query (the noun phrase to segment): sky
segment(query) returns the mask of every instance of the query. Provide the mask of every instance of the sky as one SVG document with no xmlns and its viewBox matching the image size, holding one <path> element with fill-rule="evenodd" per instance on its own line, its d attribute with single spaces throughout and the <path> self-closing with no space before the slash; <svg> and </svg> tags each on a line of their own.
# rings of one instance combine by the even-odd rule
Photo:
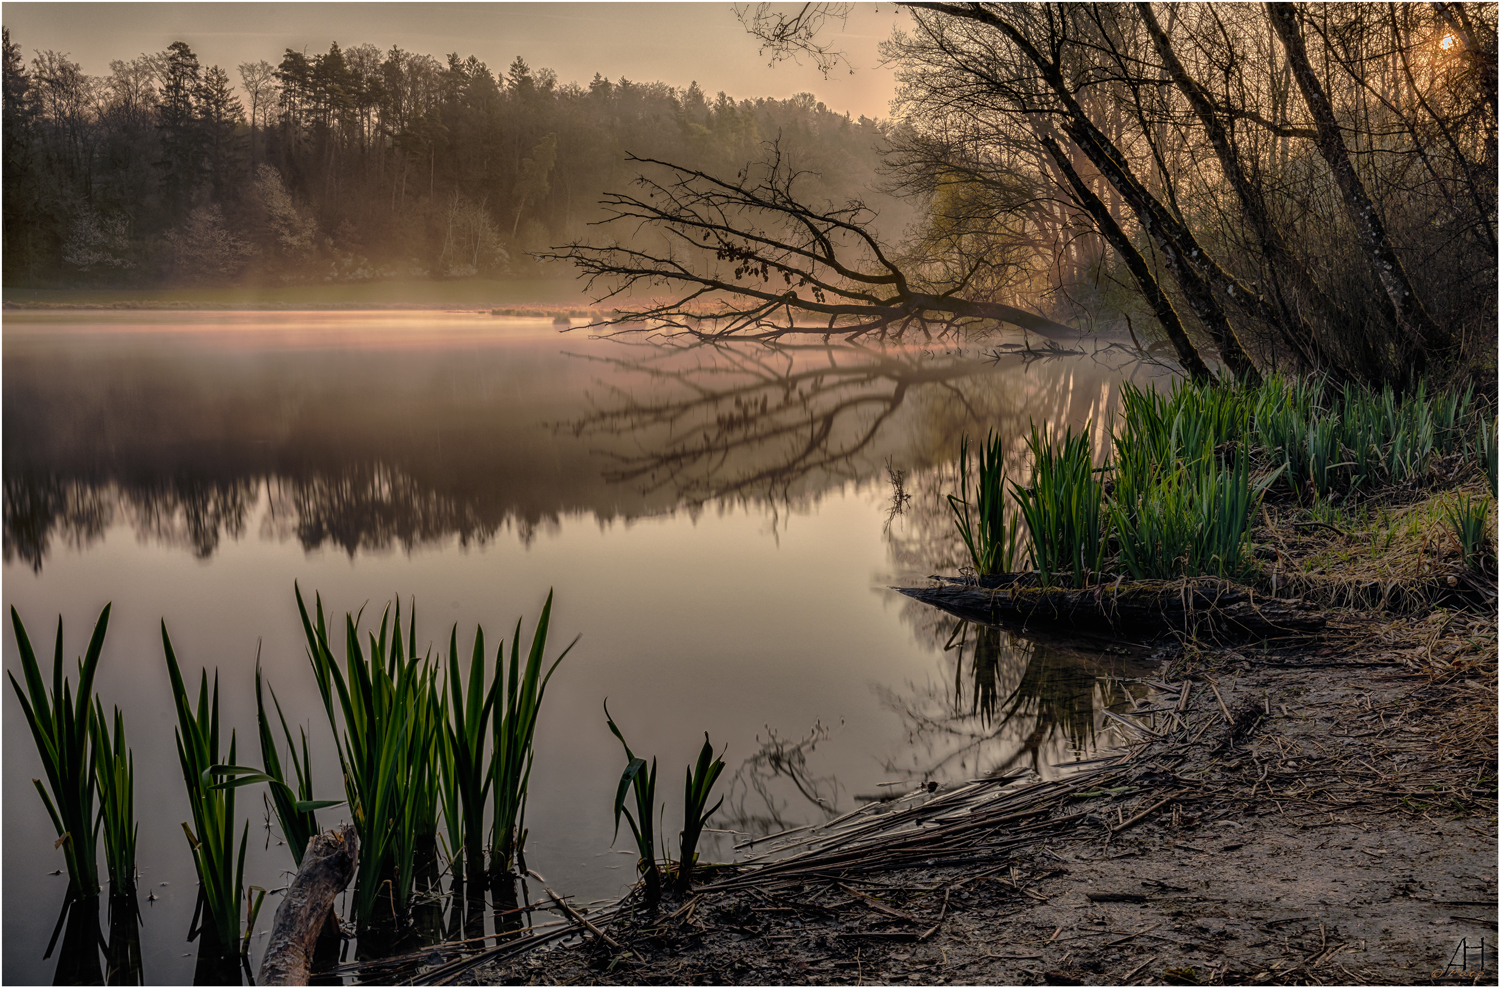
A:
<svg viewBox="0 0 1500 988">
<path fill-rule="evenodd" d="M 597 71 L 612 80 L 659 81 L 684 89 L 695 80 L 708 95 L 723 91 L 736 98 L 768 96 L 783 99 L 801 91 L 812 92 L 832 110 L 874 117 L 887 117 L 895 86 L 893 70 L 880 66 L 877 46 L 906 15 L 892 4 L 856 4 L 846 23 L 830 22 L 824 34 L 846 52 L 854 72 L 840 65 L 826 79 L 809 63 L 781 62 L 772 67 L 725 3 L 5 3 L 0 18 L 29 61 L 37 49 L 66 53 L 90 75 L 107 75 L 109 61 L 162 50 L 176 40 L 188 42 L 204 66 L 221 65 L 237 84 L 239 63 L 263 60 L 276 64 L 287 47 L 319 54 L 335 41 L 345 48 L 369 42 L 386 51 L 393 45 L 442 59 L 450 52 L 476 56 L 500 75 L 518 54 L 534 69 L 553 68 L 561 82 L 587 83 Z M 794 12 L 801 4 L 778 4 Z"/>
</svg>

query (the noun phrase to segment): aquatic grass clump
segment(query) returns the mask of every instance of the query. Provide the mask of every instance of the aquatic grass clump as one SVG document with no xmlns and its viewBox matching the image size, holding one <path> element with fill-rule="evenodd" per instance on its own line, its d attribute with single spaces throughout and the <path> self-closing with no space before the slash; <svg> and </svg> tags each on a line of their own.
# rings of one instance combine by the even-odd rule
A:
<svg viewBox="0 0 1500 988">
<path fill-rule="evenodd" d="M 646 903 L 653 906 L 660 900 L 661 884 L 656 855 L 653 822 L 656 804 L 655 790 L 657 771 L 656 760 L 654 756 L 648 768 L 645 760 L 635 755 L 608 712 L 606 699 L 604 707 L 609 729 L 620 741 L 625 751 L 628 765 L 621 775 L 614 802 L 615 839 L 618 837 L 618 827 L 622 813 L 629 824 L 639 855 L 638 870 L 644 878 Z M 633 794 L 635 803 L 634 814 L 626 804 L 627 793 Z"/>
<path fill-rule="evenodd" d="M 95 698 L 91 731 L 94 745 L 94 761 L 100 805 L 99 818 L 113 897 L 133 895 L 136 887 L 136 850 L 139 828 L 134 816 L 134 787 L 133 754 L 126 742 L 123 713 L 116 706 L 113 711 L 113 729 L 105 716 L 102 701 Z"/>
<path fill-rule="evenodd" d="M 298 586 L 295 591 L 313 671 L 334 736 L 345 783 L 345 792 L 360 841 L 360 862 L 355 891 L 355 914 L 361 930 L 387 915 L 405 916 L 409 908 L 419 841 L 436 833 L 436 822 L 419 818 L 419 813 L 436 810 L 435 784 L 430 781 L 437 721 L 429 707 L 429 658 L 417 656 L 414 607 L 403 639 L 400 601 L 396 605 L 393 623 L 389 606 L 382 616 L 379 631 L 369 633 L 369 652 L 361 645 L 357 615 L 345 614 L 345 666 L 341 669 L 331 648 L 320 596 L 316 598 L 316 620 L 310 619 Z M 382 895 L 388 902 L 388 909 L 376 910 Z"/>
<path fill-rule="evenodd" d="M 90 897 L 98 894 L 97 841 L 100 822 L 93 809 L 98 790 L 95 760 L 97 756 L 91 728 L 94 711 L 93 686 L 112 605 L 106 604 L 97 620 L 85 655 L 78 662 L 78 679 L 76 695 L 69 677 L 64 675 L 62 620 L 59 616 L 55 643 L 50 692 L 42 677 L 35 653 L 16 609 L 10 611 L 26 685 L 25 691 L 12 673 L 7 673 L 40 755 L 47 782 L 32 780 L 52 820 L 65 858 L 70 897 Z"/>
<path fill-rule="evenodd" d="M 1460 494 L 1442 503 L 1443 513 L 1459 547 L 1463 565 L 1472 570 L 1492 573 L 1496 567 L 1495 555 L 1489 534 L 1491 502 L 1483 497 L 1472 497 L 1466 494 Z"/>
<path fill-rule="evenodd" d="M 723 797 L 711 808 L 704 810 L 714 785 L 725 766 L 720 756 L 715 758 L 708 735 L 705 731 L 705 742 L 699 754 L 696 765 L 686 771 L 684 794 L 684 828 L 681 834 L 676 889 L 680 894 L 690 889 L 691 877 L 697 858 L 697 844 L 707 820 L 723 804 Z"/>
<path fill-rule="evenodd" d="M 1081 588 L 1102 571 L 1109 543 L 1108 518 L 1103 506 L 1102 485 L 1094 472 L 1087 434 L 1073 435 L 1071 427 L 1060 442 L 1050 442 L 1034 426 L 1027 443 L 1034 461 L 1031 488 L 1011 485 L 1030 534 L 1033 560 L 1045 585 L 1061 574 L 1070 573 L 1074 588 Z"/>
<path fill-rule="evenodd" d="M 1006 507 L 1008 489 L 1001 438 L 991 430 L 980 450 L 978 461 L 978 475 L 972 500 L 970 495 L 969 440 L 966 434 L 961 441 L 958 471 L 960 484 L 960 495 L 947 494 L 947 501 L 955 519 L 959 534 L 967 549 L 976 574 L 982 576 L 1013 572 L 1022 561 L 1022 549 L 1019 543 L 1020 525 Z M 971 519 L 971 506 L 975 516 Z"/>
<path fill-rule="evenodd" d="M 243 876 L 248 837 L 248 819 L 241 833 L 237 856 L 235 852 L 235 787 L 213 784 L 211 770 L 222 763 L 236 762 L 236 739 L 231 731 L 227 759 L 220 756 L 221 739 L 217 672 L 210 692 L 206 668 L 201 672 L 196 708 L 192 705 L 164 620 L 160 630 L 177 716 L 176 742 L 192 817 L 192 826 L 182 825 L 192 852 L 199 881 L 199 895 L 190 940 L 200 933 L 209 934 L 211 951 L 228 954 L 239 939 L 240 906 L 244 896 Z"/>
<path fill-rule="evenodd" d="M 510 659 L 504 680 L 500 681 L 501 660 L 498 654 L 492 727 L 491 785 L 494 804 L 491 844 L 492 870 L 503 872 L 512 871 L 524 849 L 525 836 L 524 815 L 529 783 L 535 730 L 546 687 L 558 665 L 578 641 L 577 635 L 543 673 L 553 594 L 549 591 L 523 664 L 520 651 L 522 623 L 518 618 L 513 634 Z"/>
</svg>

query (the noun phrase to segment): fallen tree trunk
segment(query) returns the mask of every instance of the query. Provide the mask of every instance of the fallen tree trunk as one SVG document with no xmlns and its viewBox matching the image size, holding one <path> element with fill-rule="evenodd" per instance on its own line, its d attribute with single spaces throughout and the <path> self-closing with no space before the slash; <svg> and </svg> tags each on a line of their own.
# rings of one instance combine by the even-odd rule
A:
<svg viewBox="0 0 1500 988">
<path fill-rule="evenodd" d="M 1323 629 L 1326 616 L 1297 599 L 1279 599 L 1257 594 L 1252 588 L 1217 578 L 1194 578 L 1175 581 L 1153 580 L 1105 583 L 1084 589 L 1040 586 L 1033 574 L 1011 574 L 964 582 L 953 580 L 926 588 L 893 588 L 906 595 L 968 619 L 988 623 L 1033 623 L 1060 624 L 1087 630 L 1157 635 L 1166 632 L 1201 632 L 1266 638 L 1305 635 Z"/>
<path fill-rule="evenodd" d="M 273 926 L 257 980 L 258 985 L 308 985 L 315 945 L 326 921 L 333 921 L 332 907 L 334 900 L 353 878 L 358 858 L 358 840 L 352 823 L 319 835 L 309 842 L 300 867 L 276 912 Z"/>
</svg>

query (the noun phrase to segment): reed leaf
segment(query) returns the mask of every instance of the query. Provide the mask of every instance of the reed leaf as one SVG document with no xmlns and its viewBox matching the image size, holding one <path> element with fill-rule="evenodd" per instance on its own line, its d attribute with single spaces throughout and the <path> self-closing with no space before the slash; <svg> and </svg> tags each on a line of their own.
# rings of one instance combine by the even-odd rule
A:
<svg viewBox="0 0 1500 988">
<path fill-rule="evenodd" d="M 483 869 L 484 816 L 489 792 L 494 777 L 486 760 L 490 721 L 500 680 L 499 672 L 503 664 L 503 638 L 497 650 L 494 678 L 487 687 L 483 627 L 477 628 L 471 652 L 467 682 L 461 677 L 456 624 L 450 634 L 447 680 L 448 692 L 443 708 L 445 778 L 448 784 L 445 796 L 445 811 L 450 823 L 450 839 L 456 854 L 462 842 L 466 871 L 476 880 Z"/>
<path fill-rule="evenodd" d="M 1034 426 L 1027 443 L 1034 463 L 1031 488 L 1011 485 L 1030 532 L 1031 555 L 1044 584 L 1050 584 L 1059 574 L 1070 573 L 1073 586 L 1081 588 L 1102 571 L 1109 543 L 1108 516 L 1103 507 L 1102 485 L 1093 470 L 1087 434 L 1073 435 L 1070 428 L 1060 443 L 1048 441 Z"/>
<path fill-rule="evenodd" d="M 227 777 L 228 781 L 220 783 L 220 787 L 238 787 L 262 783 L 268 783 L 273 807 L 295 865 L 299 867 L 308 842 L 321 831 L 316 815 L 316 810 L 343 804 L 344 800 L 317 800 L 313 797 L 311 763 L 306 732 L 299 727 L 300 756 L 274 691 L 270 690 L 273 703 L 287 747 L 287 755 L 295 776 L 295 786 L 289 782 L 281 761 L 275 737 L 264 704 L 262 673 L 257 656 L 256 677 L 257 720 L 263 771 L 243 766 L 217 765 L 211 767 L 210 774 L 216 777 Z"/>
<path fill-rule="evenodd" d="M 725 767 L 722 757 L 715 758 L 708 735 L 705 731 L 705 742 L 699 754 L 696 765 L 686 770 L 684 793 L 684 827 L 680 839 L 680 850 L 676 885 L 678 892 L 685 893 L 690 887 L 692 872 L 697 860 L 697 844 L 707 820 L 723 804 L 723 797 L 711 808 L 704 810 L 715 783 Z"/>
<path fill-rule="evenodd" d="M 661 888 L 660 873 L 657 862 L 654 837 L 655 791 L 657 771 L 656 758 L 652 759 L 649 768 L 644 760 L 634 755 L 620 730 L 608 713 L 606 698 L 604 706 L 609 729 L 620 741 L 625 750 L 627 766 L 620 778 L 614 802 L 614 835 L 617 840 L 620 817 L 624 816 L 630 828 L 639 854 L 638 869 L 644 880 L 646 901 L 652 906 L 659 901 Z M 626 794 L 633 794 L 635 803 L 634 813 L 626 804 Z"/>
<path fill-rule="evenodd" d="M 966 434 L 961 441 L 959 465 L 960 496 L 946 495 L 960 536 L 968 551 L 976 574 L 983 576 L 1016 571 L 1021 563 L 1022 555 L 1019 539 L 1020 526 L 1014 518 L 1006 519 L 1007 486 L 1001 438 L 991 429 L 980 452 L 977 479 L 972 500 L 970 495 L 969 440 Z"/>
<path fill-rule="evenodd" d="M 26 687 L 22 687 L 12 673 L 8 675 L 41 758 L 47 785 L 38 779 L 32 781 L 54 825 L 65 858 L 70 897 L 88 897 L 98 894 L 97 841 L 101 820 L 93 810 L 99 788 L 91 726 L 94 709 L 93 686 L 112 605 L 106 604 L 97 620 L 85 655 L 78 662 L 77 693 L 64 673 L 62 618 L 57 623 L 50 692 L 23 624 L 14 606 L 10 611 Z"/>
<path fill-rule="evenodd" d="M 298 586 L 295 591 L 313 672 L 335 739 L 351 813 L 360 841 L 361 857 L 355 892 L 355 912 L 360 929 L 368 928 L 376 921 L 378 900 L 385 895 L 390 908 L 378 910 L 379 917 L 408 915 L 419 841 L 434 839 L 436 831 L 436 771 L 430 765 L 436 737 L 436 715 L 431 709 L 430 656 L 417 658 L 414 606 L 409 617 L 407 637 L 403 641 L 400 599 L 382 615 L 379 631 L 368 634 L 368 655 L 360 640 L 357 615 L 345 614 L 345 657 L 342 669 L 333 654 L 320 597 L 316 598 L 316 620 L 310 618 Z"/>
<path fill-rule="evenodd" d="M 100 826 L 104 842 L 112 896 L 132 896 L 136 887 L 136 850 L 139 826 L 134 816 L 133 797 L 133 755 L 126 742 L 123 713 L 116 707 L 113 712 L 113 733 L 105 716 L 102 702 L 95 697 L 92 728 L 94 747 L 94 762 L 100 802 Z"/>
<path fill-rule="evenodd" d="M 547 684 L 561 661 L 578 641 L 577 636 L 542 673 L 543 659 L 546 647 L 553 595 L 550 589 L 523 663 L 521 656 L 521 620 L 517 621 L 511 644 L 510 660 L 501 683 L 502 658 L 498 655 L 492 721 L 493 751 L 491 761 L 491 784 L 494 807 L 491 839 L 492 871 L 512 871 L 523 849 L 526 835 L 524 817 L 532 759 L 532 748 L 537 720 Z"/>
<path fill-rule="evenodd" d="M 191 850 L 199 880 L 198 913 L 190 939 L 202 931 L 210 934 L 214 948 L 226 954 L 234 950 L 240 939 L 238 932 L 241 903 L 244 899 L 243 870 L 248 838 L 248 820 L 242 830 L 237 856 L 235 852 L 235 788 L 213 785 L 211 770 L 223 762 L 233 764 L 237 758 L 234 732 L 230 734 L 227 758 L 222 758 L 217 673 L 211 691 L 206 669 L 201 671 L 196 707 L 191 701 L 164 620 L 160 631 L 177 715 L 176 743 L 192 816 L 192 825 L 182 823 Z"/>
</svg>

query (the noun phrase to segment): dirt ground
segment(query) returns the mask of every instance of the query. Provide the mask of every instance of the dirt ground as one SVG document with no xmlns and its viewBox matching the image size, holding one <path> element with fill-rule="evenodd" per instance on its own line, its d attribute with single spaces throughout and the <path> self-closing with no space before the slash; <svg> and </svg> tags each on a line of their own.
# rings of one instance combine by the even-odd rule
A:
<svg viewBox="0 0 1500 988">
<path fill-rule="evenodd" d="M 1437 611 L 1387 622 L 1348 620 L 1309 645 L 1162 649 L 1161 680 L 1178 688 L 1176 705 L 1140 715 L 1141 741 L 1126 760 L 1049 812 L 1057 826 L 1002 827 L 970 846 L 966 862 L 885 870 L 811 865 L 788 874 L 715 879 L 689 899 L 665 900 L 658 911 L 625 910 L 566 941 L 490 961 L 459 976 L 478 984 L 898 984 L 1381 984 L 1496 983 L 1497 883 L 1495 624 L 1493 616 Z"/>
</svg>

